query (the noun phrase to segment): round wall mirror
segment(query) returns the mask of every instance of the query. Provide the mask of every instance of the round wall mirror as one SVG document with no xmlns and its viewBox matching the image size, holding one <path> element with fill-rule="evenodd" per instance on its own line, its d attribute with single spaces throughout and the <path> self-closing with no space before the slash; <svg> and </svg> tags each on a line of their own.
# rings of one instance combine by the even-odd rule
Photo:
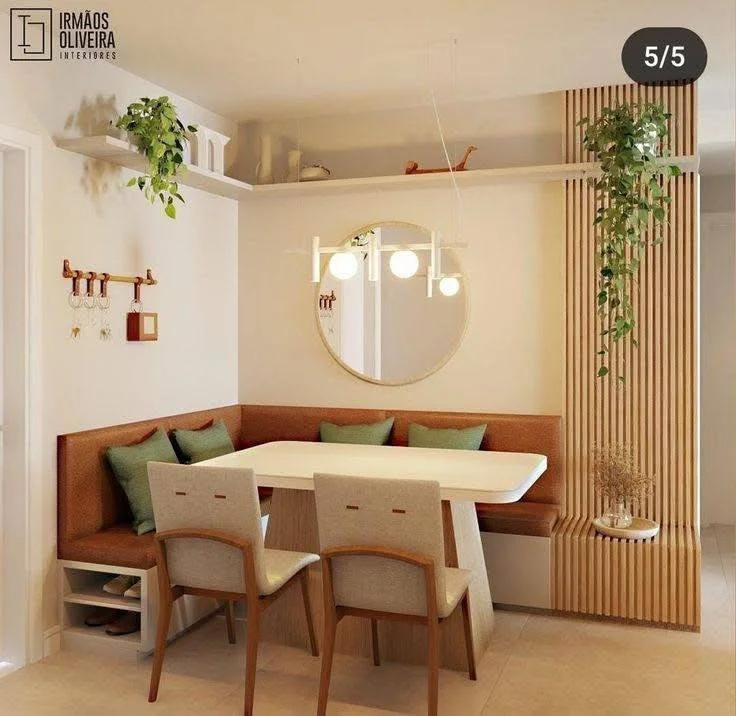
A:
<svg viewBox="0 0 736 716">
<path fill-rule="evenodd" d="M 400 222 L 383 222 L 360 228 L 342 243 L 343 250 L 330 256 L 323 266 L 316 307 L 319 329 L 326 347 L 338 363 L 356 376 L 372 382 L 389 385 L 401 385 L 421 380 L 437 370 L 448 361 L 460 345 L 467 321 L 467 286 L 456 255 L 451 249 L 440 249 L 440 276 L 431 282 L 431 298 L 428 289 L 428 275 L 431 258 L 431 232 L 424 227 Z M 369 253 L 371 244 L 379 249 L 371 276 Z"/>
</svg>

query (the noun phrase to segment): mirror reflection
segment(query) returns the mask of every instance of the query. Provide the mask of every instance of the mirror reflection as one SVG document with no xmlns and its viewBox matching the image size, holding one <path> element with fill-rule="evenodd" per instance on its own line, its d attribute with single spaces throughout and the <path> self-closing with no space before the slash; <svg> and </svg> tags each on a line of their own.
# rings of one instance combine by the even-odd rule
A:
<svg viewBox="0 0 736 716">
<path fill-rule="evenodd" d="M 455 254 L 451 249 L 437 249 L 435 280 L 428 281 L 432 266 L 431 233 L 425 227 L 397 222 L 384 222 L 361 228 L 343 242 L 343 251 L 332 254 L 323 268 L 316 309 L 322 338 L 333 357 L 346 369 L 369 381 L 386 384 L 403 384 L 417 381 L 429 375 L 443 365 L 457 349 L 464 333 L 467 315 L 466 282 Z"/>
</svg>

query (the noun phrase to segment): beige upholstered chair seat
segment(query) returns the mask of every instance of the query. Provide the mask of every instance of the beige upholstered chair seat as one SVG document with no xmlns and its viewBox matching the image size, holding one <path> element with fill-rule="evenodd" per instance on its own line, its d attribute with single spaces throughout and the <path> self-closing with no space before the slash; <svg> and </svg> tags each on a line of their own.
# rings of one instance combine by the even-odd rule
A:
<svg viewBox="0 0 736 716">
<path fill-rule="evenodd" d="M 444 605 L 439 603 L 438 614 L 440 618 L 444 618 L 450 615 L 455 609 L 468 587 L 471 576 L 471 571 L 463 569 L 445 567 L 445 601 Z"/>
<path fill-rule="evenodd" d="M 319 556 L 315 554 L 269 549 L 263 551 L 266 583 L 261 590 L 263 595 L 269 595 L 281 588 L 287 581 L 301 570 L 311 564 L 319 561 Z"/>
</svg>

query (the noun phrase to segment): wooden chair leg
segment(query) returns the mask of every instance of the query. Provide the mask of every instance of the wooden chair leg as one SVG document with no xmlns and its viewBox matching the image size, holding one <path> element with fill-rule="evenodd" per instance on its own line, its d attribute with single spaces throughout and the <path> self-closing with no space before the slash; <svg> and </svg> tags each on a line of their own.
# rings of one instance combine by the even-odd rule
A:
<svg viewBox="0 0 736 716">
<path fill-rule="evenodd" d="M 319 653 L 314 626 L 309 591 L 309 576 L 308 567 L 302 570 L 300 577 L 301 588 L 306 618 L 311 654 L 316 657 Z"/>
<path fill-rule="evenodd" d="M 318 704 L 318 708 L 317 712 L 318 716 L 325 716 L 328 699 L 332 666 L 333 662 L 337 624 L 336 614 L 332 614 L 326 613 L 324 617 L 324 626 L 323 649 L 320 680 Z"/>
<path fill-rule="evenodd" d="M 226 620 L 228 640 L 230 644 L 236 644 L 236 635 L 234 623 L 235 622 L 234 615 L 234 602 L 229 600 L 225 602 L 224 608 Z"/>
<path fill-rule="evenodd" d="M 253 710 L 255 686 L 259 638 L 260 626 L 260 607 L 257 598 L 248 600 L 247 627 L 246 660 L 245 693 L 244 716 L 253 716 Z"/>
<path fill-rule="evenodd" d="M 373 662 L 375 666 L 380 666 L 381 663 L 380 658 L 380 653 L 378 631 L 378 624 L 377 620 L 372 618 L 371 623 L 372 645 Z"/>
<path fill-rule="evenodd" d="M 167 597 L 162 599 L 159 608 L 156 643 L 155 646 L 149 690 L 148 702 L 155 702 L 157 698 L 163 663 L 173 604 L 172 596 L 170 593 Z"/>
<path fill-rule="evenodd" d="M 461 605 L 464 628 L 469 677 L 473 681 L 477 680 L 475 655 L 473 638 L 472 625 L 470 619 L 470 608 L 468 591 L 461 600 Z"/>
<path fill-rule="evenodd" d="M 438 712 L 439 668 L 439 621 L 429 619 L 428 624 L 427 646 L 428 690 L 428 716 L 437 716 Z"/>
</svg>

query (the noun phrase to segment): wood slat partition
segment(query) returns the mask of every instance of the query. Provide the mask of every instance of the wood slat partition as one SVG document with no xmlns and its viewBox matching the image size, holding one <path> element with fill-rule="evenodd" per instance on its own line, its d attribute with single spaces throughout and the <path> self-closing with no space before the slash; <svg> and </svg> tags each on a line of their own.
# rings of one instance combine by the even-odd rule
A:
<svg viewBox="0 0 736 716">
<path fill-rule="evenodd" d="M 639 349 L 633 348 L 630 339 L 611 350 L 611 379 L 597 379 L 600 326 L 595 307 L 596 281 L 594 216 L 596 207 L 595 189 L 588 180 L 566 180 L 566 395 L 566 496 L 564 514 L 553 538 L 553 606 L 558 610 L 644 621 L 697 629 L 700 623 L 700 556 L 697 457 L 697 175 L 691 172 L 670 181 L 667 188 L 672 199 L 662 245 L 650 248 L 641 264 L 639 285 L 634 297 Z M 655 477 L 655 491 L 633 511 L 661 523 L 661 534 L 653 540 L 630 542 L 602 537 L 592 528 L 590 519 L 603 513 L 604 505 L 590 486 L 588 457 L 595 444 L 625 443 L 632 446 L 641 466 Z M 602 108 L 622 102 L 650 101 L 662 103 L 672 114 L 668 147 L 672 155 L 693 155 L 697 152 L 695 87 L 619 85 L 566 91 L 565 155 L 568 163 L 594 160 L 583 146 L 580 118 L 598 116 Z M 625 376 L 625 385 L 616 384 L 619 371 Z"/>
</svg>

